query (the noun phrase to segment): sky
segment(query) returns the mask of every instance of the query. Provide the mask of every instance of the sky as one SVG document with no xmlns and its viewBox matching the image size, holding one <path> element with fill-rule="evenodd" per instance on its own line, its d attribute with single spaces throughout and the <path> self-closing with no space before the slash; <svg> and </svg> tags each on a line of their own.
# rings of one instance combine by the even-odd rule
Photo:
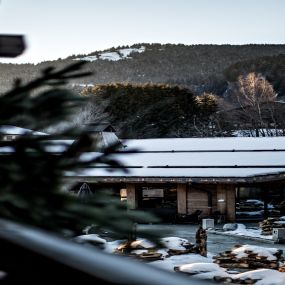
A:
<svg viewBox="0 0 285 285">
<path fill-rule="evenodd" d="M 36 63 L 41 61 L 62 58 L 75 54 L 87 54 L 97 50 L 102 50 L 122 45 L 131 45 L 136 43 L 209 44 L 233 44 L 266 43 L 285 44 L 285 0 L 100 0 L 0 0 L 0 34 L 24 34 L 28 46 L 24 54 L 14 59 L 5 60 L 0 58 L 0 62 L 9 62 L 20 63 L 29 62 Z"/>
</svg>

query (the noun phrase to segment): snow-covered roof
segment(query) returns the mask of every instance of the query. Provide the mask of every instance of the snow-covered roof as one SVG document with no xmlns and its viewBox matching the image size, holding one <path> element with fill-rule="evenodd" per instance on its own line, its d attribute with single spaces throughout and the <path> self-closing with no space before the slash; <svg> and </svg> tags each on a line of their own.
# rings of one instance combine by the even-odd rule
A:
<svg viewBox="0 0 285 285">
<path fill-rule="evenodd" d="M 124 142 L 125 147 L 123 151 L 112 155 L 112 158 L 116 159 L 124 165 L 128 171 L 127 174 L 120 169 L 112 169 L 106 165 L 98 165 L 93 168 L 83 170 L 76 175 L 87 177 L 103 177 L 121 181 L 134 180 L 146 181 L 147 177 L 153 180 L 165 178 L 169 180 L 178 178 L 187 179 L 188 182 L 195 181 L 195 178 L 217 178 L 232 179 L 243 178 L 239 181 L 244 182 L 246 178 L 250 178 L 254 179 L 258 176 L 281 175 L 285 176 L 285 137 L 264 138 L 202 138 L 158 139 L 130 140 Z M 99 154 L 93 153 L 86 153 L 82 155 L 82 159 L 87 160 Z M 131 150 L 137 150 L 134 154 Z"/>
<path fill-rule="evenodd" d="M 7 125 L 0 125 L 0 134 L 5 135 L 23 135 L 27 134 L 38 135 L 47 135 L 46 133 L 40 132 L 35 131 L 19 127 L 15 126 Z"/>
<path fill-rule="evenodd" d="M 131 182 L 142 181 L 156 182 L 160 181 L 171 182 L 181 181 L 182 182 L 234 182 L 255 182 L 277 180 L 285 179 L 285 137 L 267 137 L 263 138 L 247 137 L 242 137 L 238 138 L 189 138 L 128 140 L 123 142 L 124 149 L 116 153 L 110 155 L 109 159 L 115 159 L 125 166 L 125 170 L 118 168 L 112 168 L 108 165 L 104 164 L 91 167 L 76 172 L 69 172 L 65 174 L 69 177 L 80 177 L 87 181 L 94 181 Z M 48 146 L 47 151 L 52 152 L 63 152 L 74 140 L 62 140 Z M 98 152 L 86 152 L 81 154 L 81 160 L 85 161 L 91 160 L 103 154 Z M 10 148 L 1 148 L 1 153 L 10 152 Z M 109 135 L 114 135 L 114 133 L 105 133 Z"/>
<path fill-rule="evenodd" d="M 129 140 L 125 141 L 126 149 L 138 148 L 141 151 L 217 151 L 248 150 L 252 151 L 255 150 L 268 150 L 281 149 L 285 150 L 285 137 L 221 137 L 219 138 L 178 138 L 156 139 L 149 139 Z"/>
</svg>

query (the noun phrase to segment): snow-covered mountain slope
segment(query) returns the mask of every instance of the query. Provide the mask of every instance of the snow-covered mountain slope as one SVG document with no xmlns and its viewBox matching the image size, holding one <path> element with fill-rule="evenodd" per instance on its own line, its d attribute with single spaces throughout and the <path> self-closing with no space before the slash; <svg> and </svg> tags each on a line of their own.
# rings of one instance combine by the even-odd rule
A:
<svg viewBox="0 0 285 285">
<path fill-rule="evenodd" d="M 145 51 L 145 47 L 143 46 L 139 47 L 141 48 L 129 48 L 119 49 L 116 51 L 109 51 L 100 53 L 97 55 L 82 57 L 76 58 L 73 60 L 80 60 L 92 62 L 98 60 L 118 61 L 124 59 L 130 59 L 133 57 L 129 56 L 134 53 L 141 53 Z"/>
</svg>

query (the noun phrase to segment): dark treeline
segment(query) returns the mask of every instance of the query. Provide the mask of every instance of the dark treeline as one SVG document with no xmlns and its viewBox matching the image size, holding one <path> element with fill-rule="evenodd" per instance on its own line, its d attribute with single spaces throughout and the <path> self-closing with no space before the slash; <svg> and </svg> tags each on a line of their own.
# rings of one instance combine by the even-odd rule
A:
<svg viewBox="0 0 285 285">
<path fill-rule="evenodd" d="M 82 121 L 97 122 L 107 119 L 119 132 L 121 137 L 134 138 L 169 137 L 211 136 L 221 135 L 220 129 L 211 129 L 210 125 L 213 124 L 213 115 L 218 109 L 217 99 L 212 94 L 204 94 L 200 96 L 194 96 L 189 89 L 176 86 L 147 84 L 143 85 L 119 84 L 113 84 L 109 85 L 100 85 L 83 89 L 82 94 L 90 97 L 91 101 L 87 108 L 82 113 L 86 114 Z"/>
<path fill-rule="evenodd" d="M 276 94 L 271 84 L 259 74 L 251 73 L 245 76 L 240 76 L 236 82 L 230 84 L 228 96 L 224 98 L 207 92 L 196 97 L 189 89 L 176 86 L 152 84 L 139 85 L 121 84 L 98 85 L 94 87 L 85 87 L 81 94 L 90 98 L 90 102 L 76 119 L 79 124 L 91 122 L 96 123 L 106 120 L 117 129 L 120 137 L 125 138 L 193 137 L 232 136 L 236 135 L 251 136 L 280 136 L 285 134 L 285 103 L 276 100 Z"/>
</svg>

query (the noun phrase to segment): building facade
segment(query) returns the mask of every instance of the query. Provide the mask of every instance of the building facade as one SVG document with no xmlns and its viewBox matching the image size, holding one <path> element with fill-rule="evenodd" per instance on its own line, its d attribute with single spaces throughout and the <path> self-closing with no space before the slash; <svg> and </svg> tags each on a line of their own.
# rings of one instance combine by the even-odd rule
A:
<svg viewBox="0 0 285 285">
<path fill-rule="evenodd" d="M 99 185 L 114 189 L 122 199 L 127 201 L 129 209 L 138 209 L 168 213 L 172 211 L 179 215 L 192 215 L 196 210 L 201 210 L 201 217 L 210 217 L 216 214 L 223 216 L 225 221 L 233 222 L 237 219 L 263 218 L 265 216 L 282 215 L 285 209 L 284 189 L 285 183 L 285 137 L 267 137 L 265 138 L 195 138 L 130 140 L 123 142 L 125 148 L 113 154 L 113 158 L 121 162 L 125 167 L 125 171 L 119 168 L 113 169 L 106 165 L 100 165 L 90 169 L 86 169 L 70 179 L 81 183 L 86 182 L 92 185 Z M 90 156 L 95 154 L 90 152 Z"/>
</svg>

